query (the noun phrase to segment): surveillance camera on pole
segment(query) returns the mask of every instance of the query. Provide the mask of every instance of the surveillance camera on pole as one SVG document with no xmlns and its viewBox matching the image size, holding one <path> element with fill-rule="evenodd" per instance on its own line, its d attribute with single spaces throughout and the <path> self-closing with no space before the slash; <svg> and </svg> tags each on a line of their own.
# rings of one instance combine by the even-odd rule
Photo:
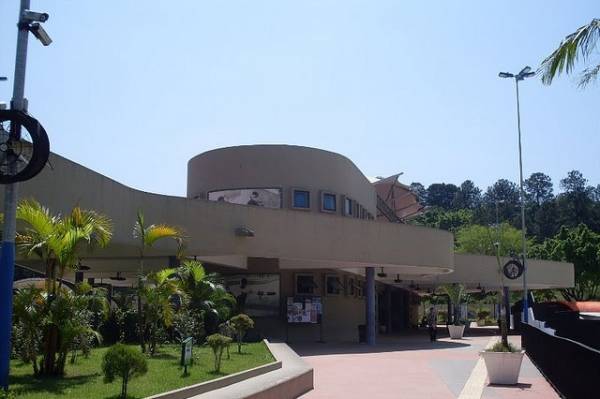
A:
<svg viewBox="0 0 600 399">
<path fill-rule="evenodd" d="M 46 22 L 49 18 L 49 14 L 36 12 L 29 10 L 25 10 L 22 14 L 21 18 L 23 22 Z"/>
<path fill-rule="evenodd" d="M 37 23 L 32 23 L 29 28 L 30 32 L 45 46 L 49 46 L 52 42 L 52 40 L 45 30 L 43 29 L 42 25 L 36 22 Z"/>
<path fill-rule="evenodd" d="M 20 19 L 18 25 L 19 29 L 29 30 L 44 46 L 49 46 L 52 42 L 52 40 L 48 34 L 43 28 L 40 24 L 46 22 L 49 18 L 49 14 L 45 13 L 36 12 L 26 9 L 21 14 Z"/>
</svg>

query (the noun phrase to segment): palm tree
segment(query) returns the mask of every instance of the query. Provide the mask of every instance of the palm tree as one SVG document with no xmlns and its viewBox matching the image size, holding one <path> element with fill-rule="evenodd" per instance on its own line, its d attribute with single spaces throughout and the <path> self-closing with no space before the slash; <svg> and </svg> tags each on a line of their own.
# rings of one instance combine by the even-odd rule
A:
<svg viewBox="0 0 600 399">
<path fill-rule="evenodd" d="M 236 299 L 224 289 L 216 275 L 212 274 L 207 274 L 201 263 L 194 260 L 187 260 L 182 262 L 181 266 L 177 270 L 177 277 L 188 302 L 188 307 L 193 311 L 200 311 L 203 316 L 207 333 L 211 333 L 215 332 L 220 322 L 227 320 L 232 314 L 237 305 Z"/>
<path fill-rule="evenodd" d="M 144 260 L 146 249 L 153 247 L 156 242 L 167 239 L 171 239 L 175 241 L 177 245 L 177 255 L 179 256 L 183 250 L 184 244 L 184 237 L 182 231 L 176 227 L 164 224 L 153 225 L 146 225 L 145 219 L 142 211 L 138 209 L 136 221 L 134 225 L 133 234 L 134 238 L 139 239 L 139 248 L 140 262 L 138 282 L 138 333 L 142 352 L 146 353 L 145 330 L 145 325 L 143 309 L 141 299 L 144 288 Z"/>
<path fill-rule="evenodd" d="M 112 226 L 109 219 L 93 211 L 75 207 L 68 216 L 63 217 L 52 215 L 49 210 L 34 200 L 27 200 L 20 203 L 17 209 L 17 220 L 23 222 L 24 228 L 17 235 L 16 240 L 19 250 L 26 256 L 38 256 L 46 266 L 46 294 L 47 298 L 44 313 L 49 318 L 43 330 L 44 363 L 40 369 L 41 374 L 62 374 L 64 370 L 64 361 L 62 352 L 64 344 L 70 341 L 61 335 L 68 333 L 67 328 L 73 316 L 72 311 L 68 305 L 75 305 L 70 302 L 72 298 L 64 298 L 68 291 L 61 288 L 65 269 L 75 267 L 76 261 L 82 250 L 106 246 L 112 236 Z M 58 311 L 61 305 L 65 311 Z M 57 288 L 57 268 L 59 283 Z"/>
<path fill-rule="evenodd" d="M 45 300 L 42 289 L 37 288 L 33 286 L 20 289 L 14 294 L 13 308 L 14 322 L 20 329 L 20 356 L 26 362 L 32 363 L 34 376 L 39 376 L 39 369 L 37 360 L 42 341 L 42 332 L 40 327 L 44 324 L 44 320 L 45 314 L 44 310 L 45 306 Z"/>
<path fill-rule="evenodd" d="M 542 80 L 544 84 L 551 84 L 554 78 L 559 75 L 564 71 L 567 75 L 571 73 L 580 57 L 587 63 L 595 50 L 598 39 L 600 39 L 600 19 L 594 18 L 590 23 L 581 27 L 566 37 L 555 51 L 543 61 L 538 71 L 542 73 Z M 596 64 L 583 70 L 578 83 L 579 87 L 583 88 L 596 79 L 600 71 L 600 64 Z"/>
<path fill-rule="evenodd" d="M 144 316 L 144 333 L 147 333 L 149 341 L 149 352 L 152 356 L 156 350 L 158 332 L 162 325 L 168 328 L 173 324 L 175 314 L 175 310 L 173 300 L 174 296 L 181 296 L 181 292 L 176 280 L 172 278 L 177 270 L 173 268 L 167 268 L 147 275 L 147 283 L 140 291 L 141 297 L 144 301 L 143 308 Z"/>
</svg>

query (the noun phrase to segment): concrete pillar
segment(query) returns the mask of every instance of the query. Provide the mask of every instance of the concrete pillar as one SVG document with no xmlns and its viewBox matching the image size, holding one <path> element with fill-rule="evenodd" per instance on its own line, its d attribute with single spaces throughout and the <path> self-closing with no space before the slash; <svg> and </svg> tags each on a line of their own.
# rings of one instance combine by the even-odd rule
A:
<svg viewBox="0 0 600 399">
<path fill-rule="evenodd" d="M 390 334 L 392 329 L 392 291 L 391 287 L 386 285 L 386 289 L 385 293 L 386 297 L 386 312 L 387 316 L 386 329 L 387 334 Z"/>
<path fill-rule="evenodd" d="M 375 267 L 365 267 L 366 283 L 366 310 L 365 314 L 366 318 L 366 343 L 369 345 L 375 345 L 376 341 L 376 325 L 375 302 Z"/>
</svg>

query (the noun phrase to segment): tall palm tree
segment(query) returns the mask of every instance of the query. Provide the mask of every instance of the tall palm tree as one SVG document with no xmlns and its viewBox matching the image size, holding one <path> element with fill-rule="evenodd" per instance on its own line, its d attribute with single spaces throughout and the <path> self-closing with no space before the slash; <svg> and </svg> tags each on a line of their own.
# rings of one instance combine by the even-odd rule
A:
<svg viewBox="0 0 600 399">
<path fill-rule="evenodd" d="M 90 210 L 86 210 L 76 207 L 65 218 L 58 215 L 52 215 L 49 210 L 34 200 L 21 201 L 17 209 L 17 219 L 25 226 L 17 233 L 16 242 L 19 249 L 25 256 L 38 256 L 46 266 L 46 292 L 47 298 L 44 313 L 49 317 L 49 321 L 44 327 L 43 335 L 44 359 L 40 373 L 45 374 L 62 374 L 64 370 L 64 364 L 63 345 L 69 340 L 63 335 L 68 333 L 67 329 L 71 322 L 73 314 L 69 306 L 76 304 L 69 298 L 65 298 L 67 291 L 62 289 L 62 285 L 65 269 L 75 267 L 76 260 L 84 249 L 92 249 L 98 246 L 102 247 L 107 245 L 112 236 L 112 225 L 109 219 L 102 215 Z M 57 288 L 57 269 L 59 282 Z M 63 312 L 59 309 L 68 309 Z"/>
<path fill-rule="evenodd" d="M 145 329 L 144 313 L 141 299 L 144 288 L 144 261 L 146 250 L 154 246 L 155 243 L 162 240 L 170 239 L 175 241 L 177 245 L 177 255 L 179 256 L 183 250 L 184 246 L 184 236 L 181 230 L 176 227 L 165 224 L 152 225 L 147 225 L 142 211 L 138 209 L 136 221 L 134 225 L 133 234 L 134 238 L 138 240 L 140 260 L 138 282 L 138 333 L 142 352 L 146 352 Z"/>
<path fill-rule="evenodd" d="M 600 19 L 595 18 L 588 24 L 582 26 L 574 32 L 568 35 L 560 44 L 558 48 L 543 61 L 539 69 L 542 74 L 542 80 L 544 84 L 551 84 L 554 78 L 564 72 L 568 74 L 572 73 L 576 63 L 581 57 L 585 63 L 588 63 L 593 54 L 597 54 L 595 51 L 597 43 L 600 38 Z M 583 88 L 596 79 L 600 73 L 600 63 L 584 69 L 579 78 L 579 87 Z"/>
</svg>

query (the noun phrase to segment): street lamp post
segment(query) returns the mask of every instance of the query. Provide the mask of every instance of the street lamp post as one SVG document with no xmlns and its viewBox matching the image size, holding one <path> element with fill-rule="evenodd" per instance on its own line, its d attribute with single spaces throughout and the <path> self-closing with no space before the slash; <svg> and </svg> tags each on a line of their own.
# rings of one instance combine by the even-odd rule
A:
<svg viewBox="0 0 600 399">
<path fill-rule="evenodd" d="M 2 242 L 0 256 L 0 387 L 7 391 L 9 374 L 11 343 L 12 321 L 12 293 L 14 274 L 16 219 L 18 188 L 18 183 L 10 183 L 5 186 L 4 209 L 4 219 L 2 231 Z M 30 32 L 46 47 L 53 41 L 42 27 L 41 23 L 47 21 L 49 14 L 30 11 L 30 0 L 20 0 L 18 28 L 12 100 L 11 105 L 12 110 L 27 112 L 27 101 L 25 97 L 25 82 L 28 42 Z M 11 123 L 11 129 L 16 129 Z M 9 165 L 9 169 L 15 167 Z"/>
<path fill-rule="evenodd" d="M 522 148 L 521 139 L 520 103 L 519 102 L 519 82 L 527 78 L 534 76 L 536 73 L 531 71 L 531 67 L 526 66 L 516 75 L 511 73 L 503 72 L 498 73 L 500 78 L 514 78 L 515 82 L 516 90 L 517 120 L 518 136 L 519 160 L 520 186 L 521 218 L 522 252 L 523 270 L 523 319 L 524 323 L 528 324 L 528 298 L 527 275 L 526 250 L 526 236 L 525 213 L 525 200 L 523 184 Z"/>
</svg>

